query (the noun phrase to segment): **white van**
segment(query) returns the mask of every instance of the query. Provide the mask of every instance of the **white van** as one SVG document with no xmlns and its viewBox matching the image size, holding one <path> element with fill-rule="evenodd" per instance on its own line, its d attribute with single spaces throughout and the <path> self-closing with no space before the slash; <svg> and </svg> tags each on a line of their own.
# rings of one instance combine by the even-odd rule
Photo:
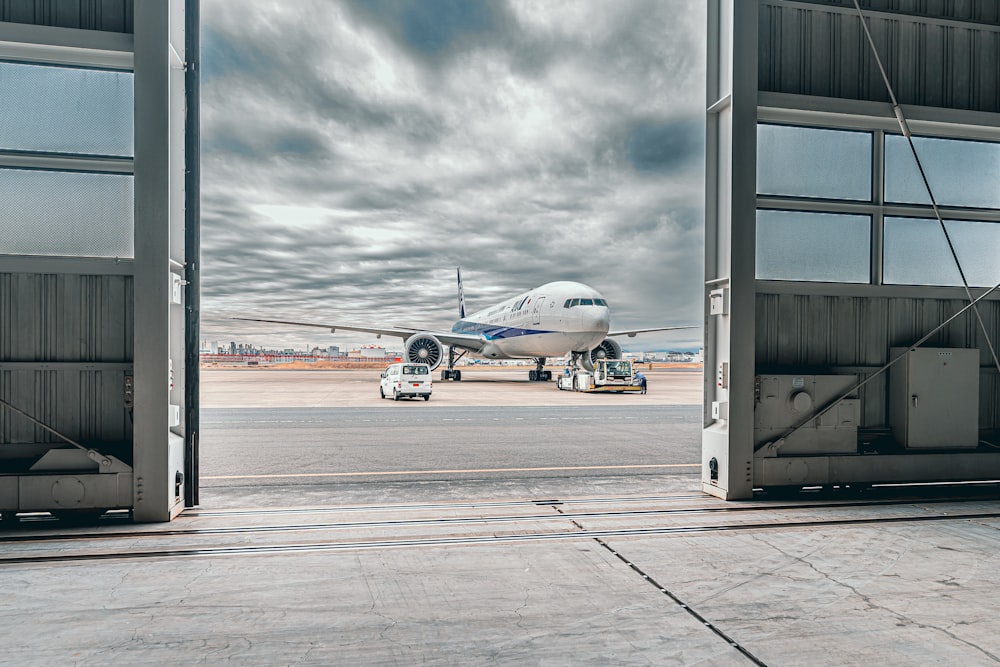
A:
<svg viewBox="0 0 1000 667">
<path fill-rule="evenodd" d="M 415 397 L 422 396 L 426 402 L 430 399 L 432 391 L 432 383 L 430 367 L 426 364 L 418 363 L 400 363 L 391 365 L 381 374 L 380 395 L 382 399 L 390 395 L 397 401 L 404 397 Z"/>
</svg>

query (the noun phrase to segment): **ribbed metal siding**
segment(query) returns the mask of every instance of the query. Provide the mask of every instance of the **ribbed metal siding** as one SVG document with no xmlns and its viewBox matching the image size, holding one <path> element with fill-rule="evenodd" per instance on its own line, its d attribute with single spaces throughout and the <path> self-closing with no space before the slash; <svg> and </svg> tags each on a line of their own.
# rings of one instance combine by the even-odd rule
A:
<svg viewBox="0 0 1000 667">
<path fill-rule="evenodd" d="M 1000 112 L 1000 4 L 994 1 L 991 8 L 975 3 L 923 3 L 919 3 L 931 17 L 874 15 L 869 22 L 872 35 L 900 103 L 954 109 Z M 797 3 L 782 5 L 763 0 L 759 25 L 758 87 L 762 91 L 888 102 L 889 98 L 854 9 Z M 993 25 L 941 22 L 936 16 L 977 16 Z M 877 5 L 909 5 L 914 3 L 882 1 Z"/>
<path fill-rule="evenodd" d="M 758 294 L 756 304 L 756 365 L 761 372 L 823 373 L 834 367 L 864 367 L 874 370 L 889 361 L 889 348 L 895 346 L 905 347 L 915 342 L 968 303 L 962 300 L 774 294 Z M 962 316 L 927 342 L 926 347 L 980 348 L 980 427 L 985 428 L 1000 428 L 1000 378 L 994 368 L 977 321 L 970 313 Z M 862 427 L 888 427 L 886 380 L 884 374 L 862 389 Z M 995 342 L 1000 331 L 1000 301 L 988 301 L 980 304 L 980 312 Z"/>
<path fill-rule="evenodd" d="M 131 440 L 131 427 L 123 405 L 124 365 L 130 365 L 133 357 L 132 277 L 123 276 L 25 274 L 0 274 L 0 397 L 68 436 L 88 444 L 125 442 Z M 62 442 L 21 417 L 0 408 L 0 444 Z"/>
<path fill-rule="evenodd" d="M 116 455 L 125 460 L 130 458 L 127 446 L 131 441 L 131 426 L 122 401 L 125 371 L 33 370 L 0 370 L 0 397 L 44 423 L 82 444 L 96 447 L 104 453 Z M 0 445 L 24 443 L 47 443 L 64 444 L 62 440 L 24 418 L 4 410 L 0 414 Z"/>
<path fill-rule="evenodd" d="M 861 9 L 884 12 L 893 12 L 930 18 L 972 21 L 996 25 L 1000 24 L 1000 4 L 995 0 L 860 0 Z M 805 0 L 814 3 L 854 9 L 853 0 Z"/>
<path fill-rule="evenodd" d="M 0 21 L 37 25 L 126 33 L 133 34 L 133 0 L 0 0 Z"/>
</svg>

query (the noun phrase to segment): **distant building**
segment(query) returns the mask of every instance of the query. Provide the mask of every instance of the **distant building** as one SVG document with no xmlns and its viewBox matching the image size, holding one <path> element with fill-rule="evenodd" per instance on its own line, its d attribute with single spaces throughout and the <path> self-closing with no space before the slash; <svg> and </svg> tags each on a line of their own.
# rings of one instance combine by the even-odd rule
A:
<svg viewBox="0 0 1000 667">
<path fill-rule="evenodd" d="M 367 358 L 384 359 L 388 356 L 385 348 L 375 345 L 366 345 L 354 350 L 350 350 L 347 355 L 348 358 Z"/>
</svg>

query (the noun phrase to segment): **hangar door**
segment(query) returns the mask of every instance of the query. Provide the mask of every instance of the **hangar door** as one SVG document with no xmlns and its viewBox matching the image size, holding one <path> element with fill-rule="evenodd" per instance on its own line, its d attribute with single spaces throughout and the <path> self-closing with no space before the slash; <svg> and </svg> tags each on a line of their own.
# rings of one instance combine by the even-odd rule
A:
<svg viewBox="0 0 1000 667">
<path fill-rule="evenodd" d="M 184 6 L 180 3 L 73 3 L 75 12 L 23 12 L 7 8 L 0 18 L 0 113 L 5 119 L 0 137 L 0 265 L 0 508 L 6 520 L 26 512 L 46 511 L 60 517 L 96 516 L 108 510 L 126 510 L 139 521 L 167 520 L 196 500 L 197 405 L 186 396 L 198 385 L 186 362 L 186 322 L 197 327 L 197 265 L 185 257 L 197 258 L 197 206 L 185 206 L 185 173 L 197 178 L 197 170 L 185 165 L 185 128 L 197 128 L 196 104 L 186 104 L 186 78 L 196 80 L 196 60 L 185 61 Z M 196 179 L 186 187 L 196 204 Z"/>
</svg>

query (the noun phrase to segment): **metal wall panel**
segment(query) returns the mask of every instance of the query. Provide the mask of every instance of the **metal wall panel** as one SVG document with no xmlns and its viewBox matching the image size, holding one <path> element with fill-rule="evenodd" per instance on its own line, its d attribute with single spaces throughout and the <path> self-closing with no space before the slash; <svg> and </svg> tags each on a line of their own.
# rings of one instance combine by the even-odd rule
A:
<svg viewBox="0 0 1000 667">
<path fill-rule="evenodd" d="M 125 374 L 130 374 L 133 354 L 132 276 L 0 273 L 0 397 L 46 424 L 85 445 L 99 445 L 102 452 L 130 460 L 131 424 L 123 400 Z M 59 439 L 20 416 L 0 408 L 0 445 L 27 443 L 62 443 Z"/>
<path fill-rule="evenodd" d="M 758 372 L 794 371 L 798 373 L 841 370 L 858 373 L 860 380 L 889 361 L 889 348 L 895 346 L 906 347 L 918 340 L 968 303 L 961 299 L 925 299 L 867 296 L 844 296 L 758 293 L 756 300 L 756 359 Z M 925 343 L 924 347 L 980 348 L 980 428 L 1000 429 L 1000 382 L 977 322 L 971 313 L 966 313 Z M 884 428 L 888 426 L 886 377 L 881 375 L 861 390 L 862 409 L 861 428 Z M 1000 301 L 992 300 L 979 304 L 983 319 L 994 340 L 1000 330 Z"/>
<path fill-rule="evenodd" d="M 133 0 L 0 0 L 0 21 L 57 27 L 127 33 L 133 33 Z"/>
<path fill-rule="evenodd" d="M 1000 23 L 1000 4 L 995 0 L 860 0 L 861 9 L 882 12 L 895 12 L 928 18 L 947 19 L 978 22 L 996 25 Z M 808 0 L 815 3 L 854 9 L 853 0 Z"/>
<path fill-rule="evenodd" d="M 980 4 L 968 2 L 913 3 L 884 0 L 873 4 L 898 8 L 915 4 L 925 9 L 921 16 L 882 13 L 868 14 L 871 32 L 900 104 L 992 112 L 1000 111 L 1000 3 Z M 759 25 L 758 87 L 763 91 L 884 102 L 890 101 L 851 1 L 840 6 L 780 0 L 763 0 Z M 937 18 L 975 16 L 984 23 L 965 23 Z"/>
<path fill-rule="evenodd" d="M 132 276 L 120 276 L 10 273 L 0 273 L 0 319 L 3 323 L 0 333 L 0 362 L 131 362 L 133 355 L 132 309 L 133 305 Z"/>
<path fill-rule="evenodd" d="M 83 445 L 95 447 L 105 454 L 113 455 L 127 462 L 131 459 L 131 423 L 123 401 L 124 376 L 131 371 L 119 370 L 7 370 L 0 362 L 0 397 L 30 415 Z M 50 443 L 65 445 L 64 441 L 19 415 L 0 409 L 0 445 Z"/>
</svg>

